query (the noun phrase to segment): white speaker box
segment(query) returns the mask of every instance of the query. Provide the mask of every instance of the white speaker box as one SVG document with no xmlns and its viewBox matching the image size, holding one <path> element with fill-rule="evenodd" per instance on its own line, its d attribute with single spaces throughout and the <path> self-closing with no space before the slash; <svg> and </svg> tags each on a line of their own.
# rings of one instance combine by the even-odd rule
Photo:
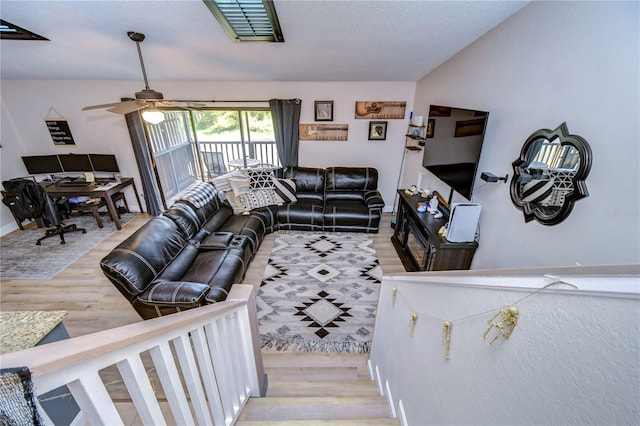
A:
<svg viewBox="0 0 640 426">
<path fill-rule="evenodd" d="M 481 205 L 476 203 L 453 203 L 451 209 L 450 218 L 447 229 L 446 235 L 446 239 L 451 242 L 472 242 L 474 241 L 479 219 L 481 209 Z"/>
</svg>

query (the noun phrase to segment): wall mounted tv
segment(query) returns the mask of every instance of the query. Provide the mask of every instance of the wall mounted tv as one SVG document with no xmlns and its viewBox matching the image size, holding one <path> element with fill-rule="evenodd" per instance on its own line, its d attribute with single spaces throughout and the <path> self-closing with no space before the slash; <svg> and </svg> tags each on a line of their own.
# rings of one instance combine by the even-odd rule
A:
<svg viewBox="0 0 640 426">
<path fill-rule="evenodd" d="M 468 200 L 471 200 L 478 163 L 480 157 L 489 112 L 437 105 L 430 105 L 422 165 L 452 189 Z M 448 202 L 451 201 L 452 192 Z"/>
</svg>

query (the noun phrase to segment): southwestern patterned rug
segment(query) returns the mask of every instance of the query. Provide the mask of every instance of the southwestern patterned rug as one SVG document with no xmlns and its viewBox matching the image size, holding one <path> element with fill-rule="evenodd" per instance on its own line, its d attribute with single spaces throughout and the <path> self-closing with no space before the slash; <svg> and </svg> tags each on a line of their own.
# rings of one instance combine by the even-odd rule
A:
<svg viewBox="0 0 640 426">
<path fill-rule="evenodd" d="M 258 317 L 263 349 L 332 352 L 368 352 L 371 344 L 382 272 L 377 259 L 372 239 L 368 234 L 351 233 L 278 232 L 257 297 Z"/>
<path fill-rule="evenodd" d="M 65 234 L 66 244 L 62 245 L 58 236 L 53 237 L 43 240 L 40 246 L 35 245 L 36 240 L 45 234 L 45 228 L 36 228 L 23 231 L 17 237 L 2 241 L 0 247 L 0 279 L 49 279 L 117 230 L 114 223 L 107 217 L 103 217 L 104 228 L 99 228 L 92 215 L 82 215 L 65 220 L 65 224 L 75 224 L 80 228 L 85 228 L 87 233 L 76 232 Z M 123 213 L 121 217 L 121 224 L 125 224 L 138 213 Z"/>
</svg>

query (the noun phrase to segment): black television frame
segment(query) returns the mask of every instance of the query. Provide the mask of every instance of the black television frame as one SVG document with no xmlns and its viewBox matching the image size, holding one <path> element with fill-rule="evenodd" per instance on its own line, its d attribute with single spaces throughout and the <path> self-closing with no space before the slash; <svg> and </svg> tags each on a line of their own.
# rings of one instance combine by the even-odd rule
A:
<svg viewBox="0 0 640 426">
<path fill-rule="evenodd" d="M 454 190 L 467 200 L 471 201 L 488 121 L 489 112 L 465 108 L 436 105 L 431 105 L 429 111 L 430 133 L 425 142 L 422 161 L 422 166 L 451 188 L 448 202 L 451 203 Z"/>
<path fill-rule="evenodd" d="M 53 155 L 23 156 L 21 157 L 29 175 L 60 173 L 64 171 L 57 155 L 53 154 Z"/>
<path fill-rule="evenodd" d="M 93 171 L 90 159 L 88 154 L 59 154 L 58 156 L 64 172 L 91 172 Z"/>
<path fill-rule="evenodd" d="M 115 155 L 111 154 L 89 154 L 89 159 L 91 163 L 94 172 L 118 173 L 120 172 L 116 157 Z"/>
</svg>

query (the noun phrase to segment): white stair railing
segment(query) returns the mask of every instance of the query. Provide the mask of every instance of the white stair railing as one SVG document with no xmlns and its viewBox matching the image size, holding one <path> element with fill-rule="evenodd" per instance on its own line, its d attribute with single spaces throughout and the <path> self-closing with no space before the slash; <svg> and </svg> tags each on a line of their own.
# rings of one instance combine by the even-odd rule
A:
<svg viewBox="0 0 640 426">
<path fill-rule="evenodd" d="M 252 285 L 234 285 L 226 301 L 187 311 L 92 334 L 56 342 L 1 356 L 0 361 L 3 368 L 25 366 L 30 369 L 36 393 L 40 395 L 66 385 L 81 410 L 73 424 L 116 425 L 124 422 L 98 371 L 115 365 L 142 422 L 155 425 L 171 423 L 213 425 L 234 424 L 250 396 L 264 396 L 266 383 L 260 350 L 254 293 Z M 172 418 L 165 417 L 144 364 L 142 359 L 149 354 L 170 408 Z M 40 412 L 46 423 L 53 424 L 41 407 Z"/>
</svg>

